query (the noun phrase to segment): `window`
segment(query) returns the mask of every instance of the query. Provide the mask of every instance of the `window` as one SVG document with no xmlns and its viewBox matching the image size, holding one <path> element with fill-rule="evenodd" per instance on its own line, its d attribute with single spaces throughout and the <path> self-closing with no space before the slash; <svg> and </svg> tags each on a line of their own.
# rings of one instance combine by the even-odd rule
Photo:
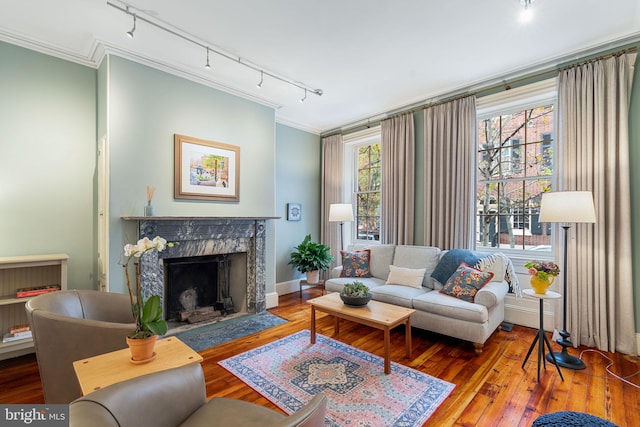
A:
<svg viewBox="0 0 640 427">
<path fill-rule="evenodd" d="M 379 242 L 380 236 L 381 212 L 381 187 L 382 171 L 381 166 L 382 162 L 380 126 L 351 134 L 344 137 L 345 147 L 345 177 L 351 177 L 346 183 L 344 199 L 351 202 L 354 206 L 354 220 L 350 231 L 353 241 Z"/>
<path fill-rule="evenodd" d="M 358 152 L 355 154 L 357 161 L 355 178 L 356 220 L 357 240 L 372 240 L 379 241 L 380 237 L 380 212 L 381 190 L 381 161 L 380 144 L 377 142 L 369 144 L 353 147 Z"/>
<path fill-rule="evenodd" d="M 552 251 L 552 238 L 549 226 L 543 227 L 539 220 L 539 212 L 542 193 L 552 190 L 555 164 L 553 153 L 554 139 L 554 96 L 547 96 L 547 100 L 539 97 L 534 101 L 523 101 L 518 105 L 512 101 L 506 106 L 494 105 L 491 111 L 482 111 L 479 107 L 478 124 L 475 219 L 476 249 L 498 248 L 503 252 L 524 251 Z"/>
</svg>

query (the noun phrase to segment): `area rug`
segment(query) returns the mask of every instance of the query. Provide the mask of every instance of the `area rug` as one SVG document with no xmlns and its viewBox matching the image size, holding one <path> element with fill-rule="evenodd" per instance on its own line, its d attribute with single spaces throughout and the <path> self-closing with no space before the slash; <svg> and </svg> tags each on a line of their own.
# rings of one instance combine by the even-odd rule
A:
<svg viewBox="0 0 640 427">
<path fill-rule="evenodd" d="M 383 374 L 384 359 L 380 357 L 339 342 L 330 338 L 317 334 L 316 344 L 310 345 L 310 331 L 304 330 L 285 338 L 219 362 L 222 366 L 290 415 L 301 408 L 316 394 L 322 391 L 327 397 L 328 401 L 325 425 L 338 427 L 353 426 L 421 426 L 452 391 L 455 385 L 393 362 L 390 375 Z"/>
<path fill-rule="evenodd" d="M 234 319 L 226 320 L 178 333 L 174 335 L 181 340 L 195 351 L 199 351 L 239 338 L 282 324 L 288 321 L 268 312 L 263 312 L 256 314 L 243 316 Z"/>
</svg>

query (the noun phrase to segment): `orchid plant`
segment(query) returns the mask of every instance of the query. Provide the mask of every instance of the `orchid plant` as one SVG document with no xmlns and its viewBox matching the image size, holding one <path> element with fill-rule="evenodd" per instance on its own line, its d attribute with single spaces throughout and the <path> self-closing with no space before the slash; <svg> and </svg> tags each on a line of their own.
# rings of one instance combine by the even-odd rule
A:
<svg viewBox="0 0 640 427">
<path fill-rule="evenodd" d="M 140 267 L 138 261 L 135 262 L 136 274 L 136 278 L 135 287 L 132 285 L 129 272 L 128 265 L 132 258 L 139 259 L 144 253 L 155 250 L 160 252 L 169 247 L 173 247 L 174 243 L 169 243 L 163 238 L 157 236 L 151 240 L 147 237 L 139 240 L 135 245 L 131 244 L 124 245 L 124 256 L 128 258 L 124 263 L 125 272 L 130 299 L 132 312 L 136 325 L 136 329 L 127 335 L 132 339 L 143 339 L 155 335 L 163 335 L 167 332 L 168 328 L 166 321 L 162 317 L 162 309 L 160 296 L 154 294 L 145 300 L 143 294 L 140 284 Z"/>
</svg>

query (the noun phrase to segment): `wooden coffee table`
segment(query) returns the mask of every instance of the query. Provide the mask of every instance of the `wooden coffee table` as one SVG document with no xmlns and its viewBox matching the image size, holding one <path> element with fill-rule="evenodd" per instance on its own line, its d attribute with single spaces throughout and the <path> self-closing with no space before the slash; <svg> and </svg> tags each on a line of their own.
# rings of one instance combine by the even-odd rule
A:
<svg viewBox="0 0 640 427">
<path fill-rule="evenodd" d="M 129 348 L 107 353 L 73 362 L 73 366 L 80 384 L 83 395 L 115 383 L 147 374 L 178 367 L 193 363 L 200 363 L 204 358 L 185 344 L 178 338 L 170 336 L 157 341 L 155 348 L 156 358 L 150 362 L 143 364 L 134 364 L 130 362 L 131 354 Z"/>
<path fill-rule="evenodd" d="M 316 310 L 334 316 L 334 332 L 337 337 L 339 333 L 339 319 L 344 319 L 385 331 L 384 332 L 384 374 L 390 374 L 390 330 L 401 324 L 405 324 L 405 337 L 406 357 L 411 358 L 411 332 L 410 317 L 416 310 L 371 300 L 365 307 L 351 307 L 344 304 L 340 298 L 339 293 L 332 293 L 306 301 L 311 305 L 311 323 L 310 328 L 311 344 L 315 344 L 316 338 Z"/>
</svg>

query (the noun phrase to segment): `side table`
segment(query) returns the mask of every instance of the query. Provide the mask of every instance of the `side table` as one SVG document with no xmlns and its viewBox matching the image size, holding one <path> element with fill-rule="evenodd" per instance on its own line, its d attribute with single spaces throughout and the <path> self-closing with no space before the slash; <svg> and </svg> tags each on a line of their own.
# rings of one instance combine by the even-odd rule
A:
<svg viewBox="0 0 640 427">
<path fill-rule="evenodd" d="M 143 375 L 194 363 L 199 363 L 203 362 L 203 357 L 189 347 L 176 337 L 170 336 L 157 341 L 155 349 L 157 356 L 153 361 L 137 365 L 130 362 L 130 352 L 128 348 L 72 362 L 75 372 L 84 395 L 112 384 Z"/>
<path fill-rule="evenodd" d="M 540 380 L 540 366 L 542 362 L 546 370 L 546 364 L 544 352 L 545 343 L 561 378 L 563 382 L 564 379 L 559 366 L 556 362 L 550 342 L 544 331 L 543 308 L 544 300 L 550 299 L 549 300 L 562 298 L 560 294 L 552 291 L 548 291 L 544 294 L 538 294 L 532 289 L 524 289 L 523 292 L 526 296 L 540 299 L 539 300 L 539 328 L 535 338 L 530 347 L 522 365 L 523 369 L 535 346 L 538 342 L 538 368 L 537 372 L 538 378 L 538 383 Z"/>
<path fill-rule="evenodd" d="M 306 280 L 300 280 L 299 285 L 299 292 L 300 300 L 302 297 L 302 285 L 306 285 L 310 286 L 314 288 L 321 288 L 322 292 L 322 295 L 324 295 L 325 286 L 325 282 L 324 280 L 320 280 L 316 283 L 310 283 Z"/>
</svg>

